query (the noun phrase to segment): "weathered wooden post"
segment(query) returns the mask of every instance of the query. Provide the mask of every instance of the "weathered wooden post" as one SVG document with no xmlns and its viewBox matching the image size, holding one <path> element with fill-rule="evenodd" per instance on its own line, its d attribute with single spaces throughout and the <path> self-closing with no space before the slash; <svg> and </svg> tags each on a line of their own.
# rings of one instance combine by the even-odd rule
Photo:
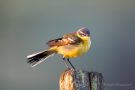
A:
<svg viewBox="0 0 135 90">
<path fill-rule="evenodd" d="M 89 72 L 81 70 L 77 70 L 70 69 L 66 70 L 61 74 L 59 83 L 60 87 L 60 90 L 104 90 L 104 86 L 103 77 L 101 73 L 95 72 Z"/>
</svg>

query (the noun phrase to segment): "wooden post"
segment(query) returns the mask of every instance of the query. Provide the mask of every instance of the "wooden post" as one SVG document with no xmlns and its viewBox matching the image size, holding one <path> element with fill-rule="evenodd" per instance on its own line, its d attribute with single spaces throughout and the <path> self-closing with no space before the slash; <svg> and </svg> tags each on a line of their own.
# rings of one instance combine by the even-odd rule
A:
<svg viewBox="0 0 135 90">
<path fill-rule="evenodd" d="M 104 86 L 103 77 L 101 73 L 95 72 L 89 72 L 81 70 L 77 70 L 70 69 L 66 70 L 61 74 L 59 83 L 60 85 L 60 90 L 104 90 Z"/>
</svg>

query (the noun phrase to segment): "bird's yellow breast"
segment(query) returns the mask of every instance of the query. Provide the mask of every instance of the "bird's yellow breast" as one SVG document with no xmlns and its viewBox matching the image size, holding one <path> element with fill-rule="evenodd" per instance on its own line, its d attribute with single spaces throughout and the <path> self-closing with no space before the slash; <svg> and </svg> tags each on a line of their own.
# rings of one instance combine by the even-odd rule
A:
<svg viewBox="0 0 135 90">
<path fill-rule="evenodd" d="M 63 55 L 63 57 L 70 58 L 75 58 L 82 55 L 88 51 L 90 47 L 91 41 L 90 43 L 90 39 L 86 40 L 85 40 L 78 44 L 74 44 L 72 45 L 68 44 L 70 45 L 60 46 L 58 47 L 57 50 L 58 53 Z"/>
</svg>

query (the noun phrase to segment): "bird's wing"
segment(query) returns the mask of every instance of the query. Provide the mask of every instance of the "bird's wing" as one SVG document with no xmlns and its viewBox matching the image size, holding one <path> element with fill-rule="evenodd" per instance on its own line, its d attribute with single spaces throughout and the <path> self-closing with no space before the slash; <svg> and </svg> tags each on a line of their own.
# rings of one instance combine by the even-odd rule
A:
<svg viewBox="0 0 135 90">
<path fill-rule="evenodd" d="M 61 38 L 56 39 L 48 41 L 47 44 L 49 47 L 56 46 L 62 46 L 70 44 L 77 44 L 81 42 L 81 39 L 78 37 L 77 36 L 75 33 L 69 33 L 71 34 L 66 34 Z"/>
</svg>

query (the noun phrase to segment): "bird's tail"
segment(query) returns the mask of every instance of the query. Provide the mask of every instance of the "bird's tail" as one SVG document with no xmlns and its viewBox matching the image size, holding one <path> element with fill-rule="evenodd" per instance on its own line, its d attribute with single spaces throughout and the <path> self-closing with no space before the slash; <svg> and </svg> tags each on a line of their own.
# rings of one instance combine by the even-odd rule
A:
<svg viewBox="0 0 135 90">
<path fill-rule="evenodd" d="M 32 68 L 33 67 L 44 61 L 46 59 L 54 54 L 55 52 L 51 50 L 46 50 L 48 51 L 44 51 L 32 54 L 27 56 L 28 61 L 26 62 L 30 64 L 31 64 Z"/>
</svg>

